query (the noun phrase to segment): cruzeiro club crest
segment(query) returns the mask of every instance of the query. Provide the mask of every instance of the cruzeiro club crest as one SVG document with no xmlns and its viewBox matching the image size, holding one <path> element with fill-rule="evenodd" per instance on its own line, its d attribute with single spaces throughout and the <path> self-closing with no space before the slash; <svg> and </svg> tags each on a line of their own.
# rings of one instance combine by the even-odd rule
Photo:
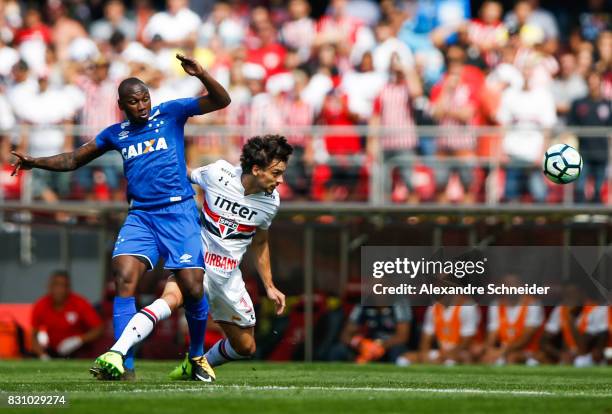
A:
<svg viewBox="0 0 612 414">
<path fill-rule="evenodd" d="M 221 237 L 221 238 L 225 238 L 230 235 L 237 231 L 238 225 L 235 221 L 227 219 L 223 217 L 220 217 L 218 223 L 218 227 Z"/>
</svg>

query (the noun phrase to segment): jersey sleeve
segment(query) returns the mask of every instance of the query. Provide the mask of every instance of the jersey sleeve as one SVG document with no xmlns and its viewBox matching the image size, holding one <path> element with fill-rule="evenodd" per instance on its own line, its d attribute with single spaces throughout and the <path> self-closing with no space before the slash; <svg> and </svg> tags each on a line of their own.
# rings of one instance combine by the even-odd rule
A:
<svg viewBox="0 0 612 414">
<path fill-rule="evenodd" d="M 200 115 L 204 114 L 203 113 L 200 108 L 199 101 L 199 96 L 194 98 L 185 98 L 169 101 L 168 101 L 163 104 L 166 110 L 172 115 L 178 118 L 187 118 L 193 116 Z"/>
<path fill-rule="evenodd" d="M 270 218 L 260 225 L 258 228 L 262 230 L 267 230 L 270 228 L 271 224 L 272 221 L 276 214 L 275 214 L 271 216 L 270 217 Z"/>
<path fill-rule="evenodd" d="M 114 146 L 111 138 L 109 132 L 108 134 L 108 129 L 105 129 L 98 134 L 95 139 L 96 144 L 97 148 L 102 150 L 107 151 L 114 149 Z"/>
<path fill-rule="evenodd" d="M 210 165 L 205 165 L 207 166 L 200 167 L 193 170 L 192 171 L 190 177 L 190 182 L 199 186 L 204 189 L 205 185 L 206 176 L 210 167 Z"/>
<path fill-rule="evenodd" d="M 263 223 L 258 226 L 258 228 L 264 230 L 268 230 L 270 227 L 277 213 L 278 209 L 275 209 L 273 213 L 271 213 L 268 217 Z"/>
</svg>

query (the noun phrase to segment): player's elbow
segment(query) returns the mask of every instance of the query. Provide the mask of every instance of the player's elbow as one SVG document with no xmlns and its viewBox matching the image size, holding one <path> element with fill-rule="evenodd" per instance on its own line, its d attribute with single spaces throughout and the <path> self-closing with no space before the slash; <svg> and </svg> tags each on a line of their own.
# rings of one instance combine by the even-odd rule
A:
<svg viewBox="0 0 612 414">
<path fill-rule="evenodd" d="M 66 156 L 66 161 L 64 171 L 68 172 L 73 171 L 77 169 L 82 165 L 77 158 L 74 153 L 67 153 Z"/>
<path fill-rule="evenodd" d="M 220 97 L 218 104 L 219 105 L 219 109 L 222 109 L 230 105 L 231 101 L 229 94 L 225 94 L 224 96 Z"/>
</svg>

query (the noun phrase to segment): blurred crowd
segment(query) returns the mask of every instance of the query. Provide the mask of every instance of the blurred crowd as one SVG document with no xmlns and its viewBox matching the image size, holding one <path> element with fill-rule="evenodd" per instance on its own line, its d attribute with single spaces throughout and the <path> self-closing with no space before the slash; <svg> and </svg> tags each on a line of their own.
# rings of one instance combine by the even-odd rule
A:
<svg viewBox="0 0 612 414">
<path fill-rule="evenodd" d="M 581 367 L 612 364 L 612 306 L 601 306 L 588 299 L 579 286 L 566 283 L 561 287 L 565 298 L 556 306 L 544 306 L 532 296 L 502 296 L 487 305 L 478 305 L 470 297 L 459 295 L 438 295 L 430 306 L 414 306 L 404 297 L 387 306 L 365 306 L 354 302 L 359 299 L 360 289 L 348 290 L 342 298 L 316 293 L 313 299 L 314 360 L 322 361 L 340 361 L 362 363 L 386 362 L 405 367 L 415 364 L 437 364 L 449 366 L 464 364 L 486 364 L 490 365 L 523 364 L 531 366 L 543 364 L 571 365 Z M 0 359 L 33 356 L 43 359 L 72 357 L 93 358 L 113 343 L 112 312 L 113 282 L 95 307 L 71 289 L 71 277 L 66 271 L 58 270 L 50 273 L 47 293 L 31 305 L 31 312 L 5 304 L 0 322 Z M 259 322 L 257 326 L 258 347 L 256 358 L 277 361 L 302 359 L 305 323 L 303 296 L 289 296 L 287 311 L 278 317 L 273 303 L 265 297 L 254 295 L 254 304 Z M 162 322 L 139 350 L 138 358 L 173 359 L 180 355 L 188 336 L 182 313 L 178 312 Z M 206 337 L 206 349 L 224 336 L 218 325 L 209 319 Z M 517 276 L 508 275 L 502 280 L 509 286 L 522 286 Z M 257 283 L 250 277 L 247 281 L 251 292 L 258 293 Z M 10 313 L 19 312 L 30 315 L 29 319 L 20 321 Z"/>
<path fill-rule="evenodd" d="M 372 195 L 372 171 L 381 170 L 387 199 L 396 203 L 443 202 L 561 202 L 563 189 L 545 181 L 540 169 L 544 148 L 557 140 L 577 145 L 584 158 L 584 174 L 575 186 L 574 197 L 577 202 L 601 202 L 607 199 L 609 133 L 590 136 L 560 134 L 564 125 L 609 127 L 611 122 L 612 72 L 612 37 L 610 12 L 606 0 L 588 0 L 568 10 L 561 4 L 548 11 L 535 0 L 519 0 L 514 2 L 451 0 L 332 0 L 317 12 L 307 0 L 274 0 L 256 4 L 239 0 L 209 1 L 69 1 L 47 0 L 35 2 L 0 0 L 0 131 L 6 131 L 0 144 L 0 188 L 4 199 L 40 199 L 51 203 L 61 199 L 122 200 L 123 186 L 120 154 L 109 154 L 72 174 L 56 174 L 38 170 L 11 178 L 10 149 L 18 149 L 37 157 L 68 151 L 91 139 L 99 130 L 122 119 L 116 104 L 116 84 L 128 76 L 137 76 L 149 85 L 154 105 L 167 100 L 203 93 L 200 82 L 185 75 L 174 57 L 178 51 L 192 55 L 228 89 L 233 101 L 227 109 L 191 121 L 196 125 L 187 142 L 188 163 L 198 165 L 223 157 L 235 162 L 241 143 L 250 135 L 294 127 L 287 137 L 296 150 L 281 193 L 284 200 L 365 201 Z M 298 130 L 311 125 L 343 127 L 313 135 Z M 415 126 L 441 126 L 438 134 L 416 134 Z M 229 135 L 209 127 L 213 125 L 240 126 L 239 132 Z M 474 127 L 509 126 L 507 133 L 484 133 Z"/>
<path fill-rule="evenodd" d="M 357 304 L 351 312 L 336 344 L 328 351 L 326 359 L 334 361 L 354 361 L 358 363 L 379 362 L 391 362 L 403 367 L 416 363 L 439 364 L 449 366 L 478 363 L 495 365 L 524 364 L 531 366 L 542 364 L 560 364 L 584 367 L 612 363 L 612 307 L 587 304 L 580 306 L 565 303 L 554 307 L 544 307 L 529 296 L 499 299 L 487 306 L 479 306 L 469 299 L 459 296 L 440 298 L 428 308 L 410 307 L 408 301 L 398 301 L 391 307 L 365 307 Z"/>
</svg>

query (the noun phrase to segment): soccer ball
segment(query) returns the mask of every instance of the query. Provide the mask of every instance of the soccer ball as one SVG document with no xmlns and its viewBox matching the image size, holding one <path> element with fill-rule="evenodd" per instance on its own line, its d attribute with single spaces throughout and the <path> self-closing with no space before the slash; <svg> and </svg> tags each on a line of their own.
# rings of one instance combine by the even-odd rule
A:
<svg viewBox="0 0 612 414">
<path fill-rule="evenodd" d="M 543 172 L 545 176 L 553 182 L 559 184 L 567 184 L 576 180 L 579 176 L 581 172 L 583 164 L 581 156 L 577 150 L 566 144 L 557 144 L 550 147 L 546 152 L 544 156 L 543 167 Z"/>
</svg>

